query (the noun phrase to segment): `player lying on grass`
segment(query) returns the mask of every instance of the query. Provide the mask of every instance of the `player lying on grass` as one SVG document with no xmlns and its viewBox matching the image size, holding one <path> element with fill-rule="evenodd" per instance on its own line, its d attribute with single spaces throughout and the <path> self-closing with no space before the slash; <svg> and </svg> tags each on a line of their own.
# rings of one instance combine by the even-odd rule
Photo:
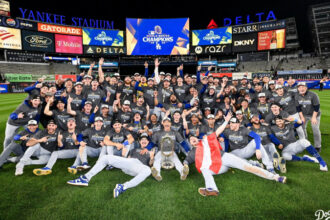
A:
<svg viewBox="0 0 330 220">
<path fill-rule="evenodd" d="M 197 189 L 202 196 L 216 196 L 220 193 L 214 181 L 213 175 L 221 174 L 227 172 L 229 168 L 236 168 L 256 175 L 263 178 L 276 181 L 282 183 L 286 183 L 286 176 L 280 176 L 277 174 L 272 173 L 266 170 L 252 165 L 244 159 L 238 157 L 231 153 L 224 152 L 224 151 L 219 142 L 217 137 L 223 132 L 231 117 L 229 112 L 225 118 L 225 122 L 213 133 L 211 135 L 205 136 L 200 140 L 195 136 L 190 136 L 189 140 L 193 148 L 188 154 L 187 158 L 185 159 L 184 164 L 190 164 L 195 162 L 195 165 L 198 171 L 202 173 L 205 181 L 205 187 Z"/>
<path fill-rule="evenodd" d="M 136 186 L 145 180 L 151 173 L 150 166 L 152 165 L 154 157 L 154 151 L 150 151 L 146 148 L 149 143 L 147 134 L 143 133 L 140 138 L 139 143 L 140 147 L 130 151 L 129 158 L 127 158 L 111 155 L 105 155 L 100 158 L 92 169 L 87 173 L 74 180 L 66 182 L 71 185 L 82 186 L 88 186 L 90 180 L 107 166 L 112 166 L 116 168 L 121 169 L 125 173 L 129 175 L 134 176 L 134 178 L 122 184 L 116 184 L 113 193 L 114 198 L 118 197 L 122 193 L 128 189 Z"/>
</svg>

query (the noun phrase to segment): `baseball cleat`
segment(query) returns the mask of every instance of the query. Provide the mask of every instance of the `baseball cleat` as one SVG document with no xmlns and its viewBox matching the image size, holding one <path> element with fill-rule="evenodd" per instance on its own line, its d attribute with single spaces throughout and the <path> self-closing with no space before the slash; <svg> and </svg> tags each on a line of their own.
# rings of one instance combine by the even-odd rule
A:
<svg viewBox="0 0 330 220">
<path fill-rule="evenodd" d="M 67 181 L 67 184 L 79 186 L 88 186 L 89 181 L 88 180 L 83 174 L 82 176 L 81 176 L 78 178 L 73 180 Z"/>
<path fill-rule="evenodd" d="M 69 167 L 67 168 L 69 173 L 76 174 L 77 172 L 77 168 L 74 166 Z"/>
<path fill-rule="evenodd" d="M 152 175 L 157 181 L 161 181 L 162 179 L 162 178 L 158 173 L 157 169 L 154 167 L 152 167 L 151 170 Z"/>
<path fill-rule="evenodd" d="M 278 178 L 276 180 L 277 182 L 285 184 L 286 183 L 286 179 L 288 179 L 284 176 L 278 176 Z"/>
<path fill-rule="evenodd" d="M 279 167 L 280 160 L 280 156 L 278 152 L 274 152 L 273 157 L 273 165 L 275 168 Z"/>
<path fill-rule="evenodd" d="M 217 190 L 215 190 L 211 188 L 199 188 L 198 191 L 200 195 L 205 196 L 217 196 L 219 195 L 219 191 Z"/>
<path fill-rule="evenodd" d="M 52 172 L 52 170 L 50 168 L 46 167 L 42 168 L 35 169 L 34 168 L 33 173 L 38 176 L 47 175 L 51 174 Z"/>
<path fill-rule="evenodd" d="M 23 168 L 16 168 L 15 175 L 16 176 L 23 175 Z"/>
<path fill-rule="evenodd" d="M 115 189 L 114 187 L 113 194 L 114 198 L 116 198 L 121 194 L 127 190 L 124 190 L 124 185 L 120 184 L 116 184 Z"/>
<path fill-rule="evenodd" d="M 77 166 L 77 170 L 80 171 L 86 170 L 90 168 L 91 167 L 87 164 L 89 163 L 84 163 L 81 165 Z"/>
<path fill-rule="evenodd" d="M 319 162 L 315 157 L 312 157 L 308 155 L 304 155 L 302 159 L 305 161 L 316 163 L 320 163 Z"/>
<path fill-rule="evenodd" d="M 287 171 L 286 167 L 286 163 L 285 159 L 281 157 L 280 160 L 279 166 L 281 174 L 282 173 L 286 173 Z"/>
<path fill-rule="evenodd" d="M 189 167 L 186 163 L 183 167 L 180 178 L 181 180 L 185 180 L 186 179 L 188 174 L 189 174 Z"/>
<path fill-rule="evenodd" d="M 326 172 L 328 171 L 328 168 L 326 164 L 322 164 L 324 165 L 320 164 L 320 170 Z"/>
</svg>

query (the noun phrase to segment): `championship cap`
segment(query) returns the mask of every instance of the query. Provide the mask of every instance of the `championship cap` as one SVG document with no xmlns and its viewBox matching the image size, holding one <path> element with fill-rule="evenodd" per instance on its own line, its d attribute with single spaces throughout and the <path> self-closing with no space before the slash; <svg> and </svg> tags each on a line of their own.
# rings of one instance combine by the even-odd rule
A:
<svg viewBox="0 0 330 220">
<path fill-rule="evenodd" d="M 143 132 L 145 133 L 143 133 L 140 135 L 140 139 L 144 138 L 148 138 L 149 137 L 147 133 Z"/>
<path fill-rule="evenodd" d="M 129 100 L 125 100 L 123 103 L 123 105 L 130 105 L 130 101 Z"/>
<path fill-rule="evenodd" d="M 259 115 L 257 114 L 251 114 L 249 119 L 251 120 L 253 117 L 258 117 L 259 119 Z"/>
<path fill-rule="evenodd" d="M 118 73 L 114 73 L 114 76 L 120 76 L 120 74 Z"/>
<path fill-rule="evenodd" d="M 269 80 L 269 85 L 273 84 L 274 85 L 275 85 L 275 81 L 271 80 L 270 82 Z"/>
<path fill-rule="evenodd" d="M 211 119 L 210 118 L 214 119 L 216 117 L 212 114 L 209 114 L 207 117 L 207 119 Z"/>
<path fill-rule="evenodd" d="M 161 72 L 158 74 L 162 75 L 165 75 L 165 72 Z"/>
<path fill-rule="evenodd" d="M 261 97 L 266 97 L 266 94 L 264 93 L 259 93 L 258 95 L 259 99 Z"/>
<path fill-rule="evenodd" d="M 38 95 L 33 95 L 29 98 L 31 99 L 29 100 L 40 99 L 40 96 Z"/>
<path fill-rule="evenodd" d="M 210 86 L 209 89 L 214 89 L 215 91 L 216 87 L 214 86 Z"/>
<path fill-rule="evenodd" d="M 65 104 L 63 100 L 62 99 L 58 99 L 57 101 L 57 105 L 59 103 L 61 103 Z"/>
<path fill-rule="evenodd" d="M 95 122 L 100 121 L 104 122 L 103 121 L 103 118 L 101 117 L 96 117 L 95 120 Z"/>
<path fill-rule="evenodd" d="M 113 126 L 114 125 L 117 123 L 121 124 L 121 121 L 117 119 L 116 118 L 113 122 Z"/>
<path fill-rule="evenodd" d="M 169 121 L 171 122 L 171 119 L 167 117 L 163 119 L 162 122 Z"/>
<path fill-rule="evenodd" d="M 67 119 L 67 122 L 72 121 L 76 122 L 74 121 L 76 121 L 74 117 L 71 117 Z"/>
<path fill-rule="evenodd" d="M 282 89 L 284 87 L 281 85 L 277 84 L 275 87 L 276 91 L 278 89 Z"/>
<path fill-rule="evenodd" d="M 192 75 L 191 78 L 196 79 L 197 79 L 197 76 L 196 75 Z"/>
<path fill-rule="evenodd" d="M 38 125 L 38 122 L 35 120 L 29 120 L 28 123 L 28 125 Z"/>
<path fill-rule="evenodd" d="M 140 76 L 140 73 L 137 72 L 133 75 L 136 76 Z"/>
<path fill-rule="evenodd" d="M 281 104 L 280 104 L 277 102 L 273 102 L 270 106 L 271 108 L 274 104 L 275 105 L 281 108 L 282 107 Z"/>
<path fill-rule="evenodd" d="M 150 77 L 149 79 L 148 77 L 148 81 L 154 81 L 154 78 Z"/>
<path fill-rule="evenodd" d="M 241 110 L 237 110 L 235 114 L 237 115 L 238 114 L 243 114 Z"/>
<path fill-rule="evenodd" d="M 299 82 L 297 86 L 299 87 L 300 86 L 306 86 L 306 82 Z"/>
<path fill-rule="evenodd" d="M 55 124 L 56 125 L 55 121 L 52 119 L 48 121 L 47 125 L 51 124 Z"/>
<path fill-rule="evenodd" d="M 204 107 L 204 111 L 208 110 L 211 111 L 211 108 L 210 107 L 206 107 L 205 109 Z"/>
<path fill-rule="evenodd" d="M 239 120 L 236 118 L 234 117 L 230 119 L 230 123 L 239 123 Z"/>
<path fill-rule="evenodd" d="M 164 81 L 166 81 L 170 82 L 171 81 L 167 78 L 165 78 Z"/>
<path fill-rule="evenodd" d="M 81 82 L 77 82 L 74 84 L 74 88 L 75 87 L 79 85 L 83 86 L 83 83 Z"/>
<path fill-rule="evenodd" d="M 102 104 L 101 107 L 101 109 L 106 108 L 110 109 L 109 108 L 109 106 L 105 104 Z"/>
<path fill-rule="evenodd" d="M 171 73 L 167 73 L 164 75 L 168 76 L 172 76 Z"/>
<path fill-rule="evenodd" d="M 89 104 L 92 105 L 92 102 L 91 101 L 87 101 L 86 100 L 85 105 Z"/>
<path fill-rule="evenodd" d="M 89 75 L 85 75 L 83 78 L 85 79 L 88 78 L 92 79 L 93 77 Z"/>
</svg>

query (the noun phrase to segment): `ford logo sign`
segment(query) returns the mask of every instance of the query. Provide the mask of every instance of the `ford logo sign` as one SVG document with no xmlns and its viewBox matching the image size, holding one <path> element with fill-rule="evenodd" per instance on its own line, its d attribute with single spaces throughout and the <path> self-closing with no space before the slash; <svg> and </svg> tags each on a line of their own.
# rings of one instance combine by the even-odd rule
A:
<svg viewBox="0 0 330 220">
<path fill-rule="evenodd" d="M 44 45 L 44 46 L 52 44 L 53 41 L 50 38 L 38 35 L 30 35 L 25 37 L 25 41 L 31 44 Z"/>
</svg>

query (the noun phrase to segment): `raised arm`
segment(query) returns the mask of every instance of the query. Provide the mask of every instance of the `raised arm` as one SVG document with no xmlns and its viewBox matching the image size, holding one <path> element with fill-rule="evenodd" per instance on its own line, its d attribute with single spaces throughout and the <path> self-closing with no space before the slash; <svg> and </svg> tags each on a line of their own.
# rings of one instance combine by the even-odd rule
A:
<svg viewBox="0 0 330 220">
<path fill-rule="evenodd" d="M 215 131 L 216 133 L 217 138 L 225 129 L 228 123 L 232 116 L 232 113 L 230 112 L 225 116 L 224 120 L 225 118 L 225 122 L 219 127 L 218 126 L 217 130 Z"/>
</svg>

